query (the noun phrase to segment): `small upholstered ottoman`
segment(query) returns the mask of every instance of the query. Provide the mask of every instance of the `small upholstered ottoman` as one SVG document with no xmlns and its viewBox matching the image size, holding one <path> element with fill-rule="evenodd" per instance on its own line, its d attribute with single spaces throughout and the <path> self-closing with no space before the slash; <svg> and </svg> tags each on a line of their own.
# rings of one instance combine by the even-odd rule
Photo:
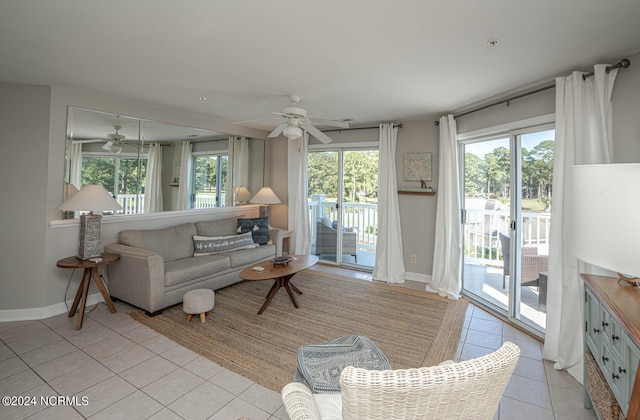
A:
<svg viewBox="0 0 640 420">
<path fill-rule="evenodd" d="M 207 289 L 194 289 L 184 294 L 183 301 L 183 309 L 186 314 L 186 323 L 190 322 L 193 315 L 199 315 L 201 324 L 205 322 L 205 316 L 209 316 L 214 306 L 214 301 L 215 295 L 213 290 Z"/>
</svg>

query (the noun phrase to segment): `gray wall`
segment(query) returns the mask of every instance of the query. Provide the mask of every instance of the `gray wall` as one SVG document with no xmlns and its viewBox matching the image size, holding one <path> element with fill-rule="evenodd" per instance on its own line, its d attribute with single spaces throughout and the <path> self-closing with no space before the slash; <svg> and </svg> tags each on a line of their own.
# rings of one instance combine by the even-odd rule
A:
<svg viewBox="0 0 640 420">
<path fill-rule="evenodd" d="M 65 129 L 68 105 L 77 106 L 165 122 L 221 131 L 239 129 L 215 122 L 206 116 L 190 114 L 66 88 L 0 83 L 0 140 L 3 152 L 0 158 L 1 183 L 3 199 L 0 228 L 0 320 L 3 311 L 17 309 L 34 309 L 33 317 L 48 313 L 40 308 L 60 307 L 71 271 L 55 268 L 56 260 L 77 253 L 78 223 L 50 224 L 61 216 L 56 207 L 62 202 Z M 630 57 L 632 67 L 619 72 L 613 94 L 614 161 L 619 162 L 640 162 L 640 53 Z M 408 272 L 424 276 L 431 275 L 437 193 L 434 197 L 400 196 L 400 205 L 405 263 Z M 554 94 L 552 90 L 540 94 L 470 115 L 459 119 L 458 128 L 460 133 L 554 112 Z M 433 122 L 440 115 L 427 115 L 423 121 L 406 121 L 399 131 L 396 158 L 399 186 L 402 186 L 402 161 L 404 152 L 432 152 L 434 169 L 433 187 L 437 187 L 438 131 Z M 124 218 L 119 221 L 105 220 L 103 227 L 103 243 L 113 242 L 118 231 L 131 228 L 151 228 L 171 225 L 179 222 L 232 215 L 228 213 L 179 213 L 165 213 L 157 218 Z M 287 199 L 286 144 L 284 138 L 267 141 L 266 160 L 266 184 L 271 186 L 285 204 Z M 377 140 L 377 129 L 332 134 L 336 142 Z M 272 225 L 279 227 L 287 227 L 287 205 L 282 204 L 272 207 Z M 71 299 L 82 273 L 75 272 L 67 299 Z M 256 208 L 231 209 L 254 215 Z M 410 254 L 418 255 L 418 264 L 409 264 Z M 255 133 L 235 132 L 234 134 L 261 137 Z"/>
</svg>

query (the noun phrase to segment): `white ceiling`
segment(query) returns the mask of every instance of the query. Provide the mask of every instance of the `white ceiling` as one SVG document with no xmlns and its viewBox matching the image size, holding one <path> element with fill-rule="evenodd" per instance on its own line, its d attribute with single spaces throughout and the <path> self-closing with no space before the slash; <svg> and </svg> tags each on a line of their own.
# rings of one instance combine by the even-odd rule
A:
<svg viewBox="0 0 640 420">
<path fill-rule="evenodd" d="M 312 116 L 331 119 L 354 119 L 353 125 L 427 118 L 442 113 L 458 110 L 484 99 L 525 86 L 540 83 L 574 70 L 588 70 L 596 62 L 616 63 L 620 58 L 640 51 L 640 1 L 634 0 L 261 0 L 0 0 L 0 81 L 72 87 L 203 114 L 226 122 L 272 117 L 272 112 L 289 105 L 288 94 L 302 95 L 300 105 Z M 274 128 L 278 120 L 247 125 L 264 129 Z M 489 39 L 500 39 L 496 49 L 486 45 Z"/>
</svg>

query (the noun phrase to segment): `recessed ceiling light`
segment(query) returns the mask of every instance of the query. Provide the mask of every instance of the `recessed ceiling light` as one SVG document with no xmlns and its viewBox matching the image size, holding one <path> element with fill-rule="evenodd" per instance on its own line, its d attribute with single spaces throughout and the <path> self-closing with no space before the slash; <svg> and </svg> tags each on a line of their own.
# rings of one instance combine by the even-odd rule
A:
<svg viewBox="0 0 640 420">
<path fill-rule="evenodd" d="M 500 41 L 499 39 L 491 39 L 487 41 L 487 44 L 492 48 L 496 48 Z"/>
<path fill-rule="evenodd" d="M 203 102 L 207 101 L 207 98 L 205 97 L 200 97 L 199 100 Z"/>
</svg>

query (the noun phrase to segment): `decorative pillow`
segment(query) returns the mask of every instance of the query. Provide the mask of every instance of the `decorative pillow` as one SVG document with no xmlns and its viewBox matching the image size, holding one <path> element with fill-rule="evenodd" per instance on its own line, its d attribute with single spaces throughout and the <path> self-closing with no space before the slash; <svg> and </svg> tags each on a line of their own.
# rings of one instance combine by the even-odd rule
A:
<svg viewBox="0 0 640 420">
<path fill-rule="evenodd" d="M 330 228 L 332 228 L 332 223 L 329 217 L 327 216 L 323 216 L 325 217 L 322 217 L 320 221 L 321 221 L 322 224 Z"/>
<path fill-rule="evenodd" d="M 210 237 L 194 235 L 193 237 L 194 245 L 194 256 L 202 256 L 215 254 L 233 250 L 253 248 L 257 246 L 253 241 L 251 233 L 244 234 L 216 237 Z"/>
<path fill-rule="evenodd" d="M 268 219 L 265 217 L 261 218 L 238 218 L 238 227 L 237 232 L 242 233 L 251 232 L 253 240 L 256 244 L 263 245 L 268 243 L 269 239 Z"/>
</svg>

